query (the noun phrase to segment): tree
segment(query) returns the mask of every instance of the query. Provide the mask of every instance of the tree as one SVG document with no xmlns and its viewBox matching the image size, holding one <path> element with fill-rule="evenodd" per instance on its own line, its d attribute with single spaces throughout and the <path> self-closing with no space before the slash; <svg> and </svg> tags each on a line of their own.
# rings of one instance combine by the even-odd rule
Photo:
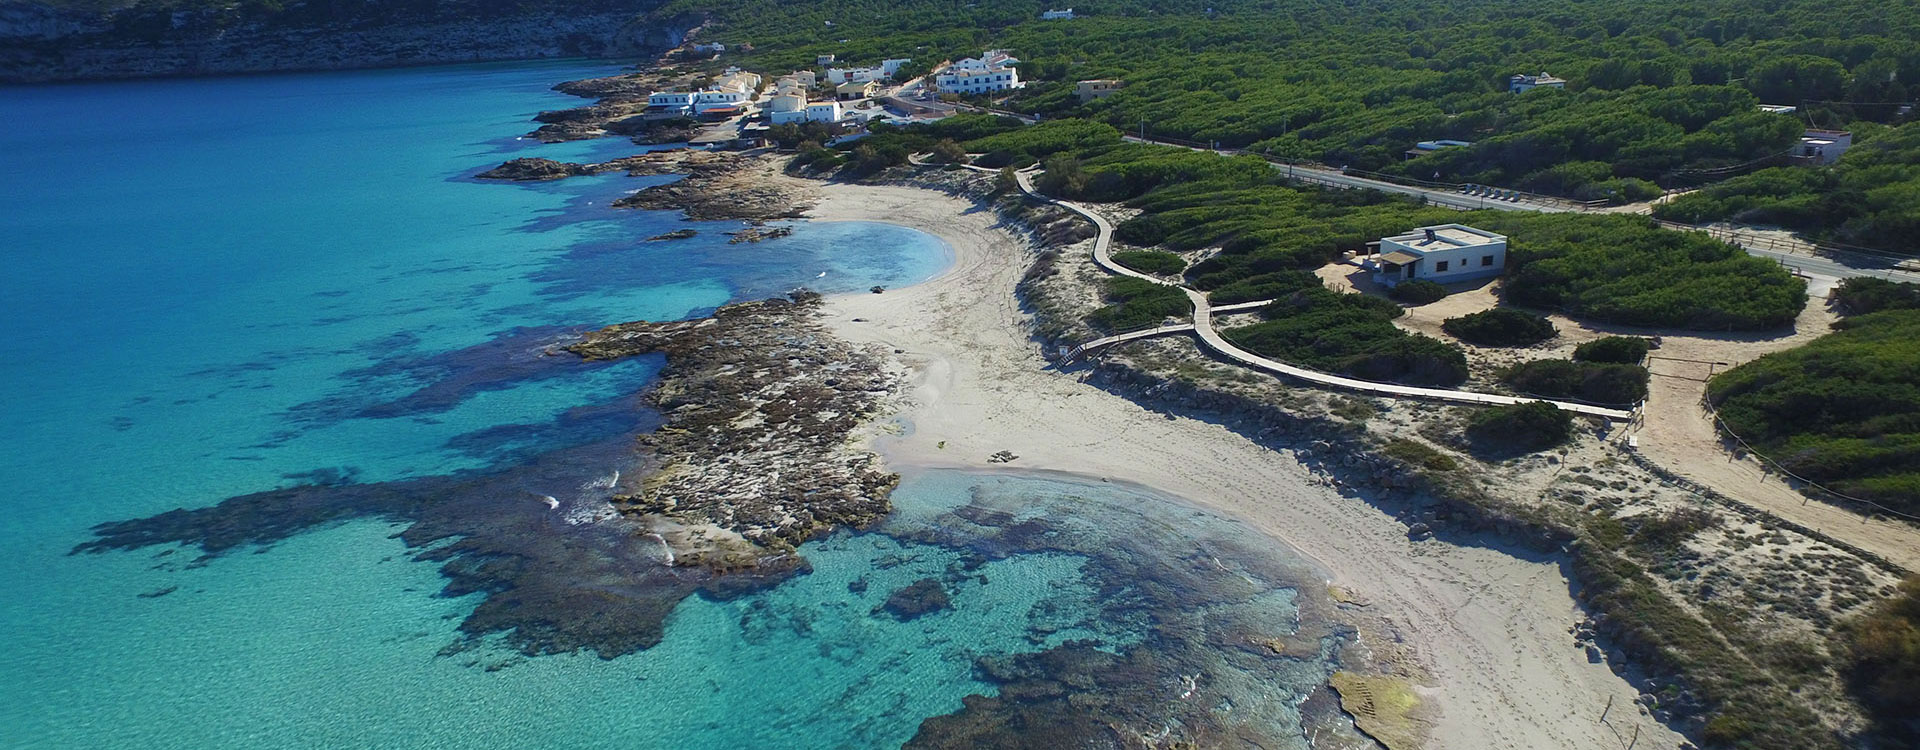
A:
<svg viewBox="0 0 1920 750">
<path fill-rule="evenodd" d="M 941 140 L 932 148 L 933 160 L 939 163 L 955 164 L 966 163 L 967 155 L 964 149 L 951 138 Z"/>
</svg>

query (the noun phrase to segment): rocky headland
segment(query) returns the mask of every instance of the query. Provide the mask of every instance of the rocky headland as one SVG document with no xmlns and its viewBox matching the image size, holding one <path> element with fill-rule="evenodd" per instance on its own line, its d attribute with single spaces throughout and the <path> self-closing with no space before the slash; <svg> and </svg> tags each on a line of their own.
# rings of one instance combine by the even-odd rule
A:
<svg viewBox="0 0 1920 750">
<path fill-rule="evenodd" d="M 697 592 L 722 598 L 760 589 L 809 568 L 793 550 L 800 543 L 839 526 L 862 527 L 886 515 L 897 476 L 878 469 L 878 457 L 856 446 L 855 430 L 880 409 L 900 379 L 876 352 L 829 337 L 818 321 L 818 295 L 797 292 L 792 298 L 728 305 L 707 318 L 663 323 L 632 323 L 606 327 L 547 357 L 555 367 L 647 354 L 666 356 L 656 384 L 640 396 L 591 409 L 631 414 L 628 430 L 616 438 L 550 452 L 491 471 L 373 483 L 351 482 L 351 472 L 314 472 L 299 485 L 230 498 L 215 505 L 99 525 L 75 553 L 180 545 L 200 548 L 199 565 L 237 550 L 258 549 L 320 526 L 359 517 L 406 524 L 399 536 L 420 559 L 440 562 L 447 596 L 485 595 L 460 628 L 470 638 L 497 634 L 528 655 L 589 650 L 608 658 L 649 647 L 661 640 L 664 620 L 682 598 Z M 649 433 L 641 413 L 656 410 L 662 423 Z"/>
<path fill-rule="evenodd" d="M 482 180 L 543 181 L 624 171 L 630 176 L 685 175 L 681 180 L 640 190 L 611 203 L 616 208 L 683 211 L 690 220 L 764 220 L 801 218 L 818 199 L 818 186 L 798 180 L 779 179 L 782 160 L 751 153 L 706 151 L 694 149 L 675 149 L 645 153 L 596 163 L 571 163 L 536 157 L 513 159 L 476 176 Z M 741 241 L 780 236 L 773 230 L 766 230 Z"/>
<path fill-rule="evenodd" d="M 899 376 L 877 351 L 849 344 L 827 334 L 818 321 L 818 295 L 801 292 L 788 299 L 726 306 L 707 319 L 661 323 L 627 323 L 592 332 L 568 350 L 592 360 L 664 352 L 676 370 L 697 376 L 664 377 L 647 395 L 648 402 L 667 416 L 667 424 L 639 440 L 658 465 L 637 490 L 612 499 L 621 513 L 644 524 L 675 550 L 674 563 L 728 570 L 753 566 L 768 555 L 790 552 L 799 544 L 837 526 L 863 528 L 889 512 L 888 497 L 899 476 L 880 470 L 877 455 L 848 445 L 856 429 L 879 410 L 900 384 Z"/>
</svg>

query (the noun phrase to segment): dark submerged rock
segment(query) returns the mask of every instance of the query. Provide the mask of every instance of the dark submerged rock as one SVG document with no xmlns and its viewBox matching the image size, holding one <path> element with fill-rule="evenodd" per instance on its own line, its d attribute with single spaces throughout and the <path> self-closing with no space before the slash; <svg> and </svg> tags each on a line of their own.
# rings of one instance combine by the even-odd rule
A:
<svg viewBox="0 0 1920 750">
<path fill-rule="evenodd" d="M 951 608 L 951 600 L 942 582 L 932 578 L 923 578 L 892 593 L 885 602 L 874 610 L 875 615 L 884 612 L 901 621 L 910 621 L 925 615 Z"/>
</svg>

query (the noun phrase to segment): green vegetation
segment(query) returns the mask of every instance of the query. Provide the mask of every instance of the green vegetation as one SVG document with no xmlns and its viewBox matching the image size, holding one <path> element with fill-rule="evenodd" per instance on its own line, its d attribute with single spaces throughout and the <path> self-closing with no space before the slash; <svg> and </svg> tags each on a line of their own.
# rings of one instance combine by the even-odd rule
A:
<svg viewBox="0 0 1920 750">
<path fill-rule="evenodd" d="M 1508 369 L 1501 380 L 1518 393 L 1545 398 L 1574 400 L 1612 406 L 1627 406 L 1643 400 L 1647 395 L 1649 372 L 1637 364 L 1598 363 L 1548 359 L 1526 362 Z"/>
<path fill-rule="evenodd" d="M 1656 217 L 1691 223 L 1723 220 L 1780 225 L 1807 232 L 1826 240 L 1856 244 L 1909 254 L 1920 250 L 1915 233 L 1916 211 L 1920 209 L 1920 123 L 1908 123 L 1892 129 L 1855 128 L 1856 144 L 1831 167 L 1778 167 L 1737 177 L 1676 199 L 1655 209 Z"/>
<path fill-rule="evenodd" d="M 1509 347 L 1529 346 L 1552 338 L 1558 334 L 1552 323 L 1542 316 L 1511 308 L 1499 307 L 1444 320 L 1441 328 L 1447 333 L 1466 342 L 1482 346 Z"/>
<path fill-rule="evenodd" d="M 1091 315 L 1092 322 L 1110 332 L 1125 332 L 1154 326 L 1171 317 L 1186 317 L 1191 311 L 1191 305 L 1184 293 L 1177 288 L 1130 277 L 1113 277 L 1103 280 L 1105 297 L 1112 304 L 1094 311 Z"/>
<path fill-rule="evenodd" d="M 1848 495 L 1870 500 L 1912 514 L 1920 514 L 1920 311 L 1896 309 L 1842 319 L 1834 332 L 1795 349 L 1768 355 L 1716 376 L 1706 390 L 1726 427 L 1791 472 Z"/>
<path fill-rule="evenodd" d="M 1387 296 L 1396 301 L 1415 306 L 1430 304 L 1446 297 L 1448 293 L 1444 287 L 1438 283 L 1422 279 L 1401 282 L 1392 288 Z"/>
<path fill-rule="evenodd" d="M 1412 465 L 1435 471 L 1452 471 L 1460 466 L 1457 460 L 1443 452 L 1419 441 L 1396 437 L 1388 440 L 1382 450 L 1388 456 Z"/>
<path fill-rule="evenodd" d="M 1833 292 L 1832 298 L 1847 314 L 1863 314 L 1896 309 L 1920 309 L 1920 285 L 1867 277 L 1854 277 L 1843 280 Z"/>
<path fill-rule="evenodd" d="M 1849 684 L 1863 704 L 1882 718 L 1896 741 L 1920 741 L 1920 727 L 1912 724 L 1913 719 L 1920 716 L 1920 576 L 1910 576 L 1900 584 L 1897 595 L 1845 627 L 1844 636 L 1850 661 Z"/>
<path fill-rule="evenodd" d="M 1704 330 L 1750 330 L 1771 328 L 1792 322 L 1806 302 L 1805 284 L 1772 261 L 1757 258 L 1702 233 L 1665 230 L 1643 218 L 1623 216 L 1564 217 L 1551 215 L 1512 215 L 1486 222 L 1486 227 L 1510 234 L 1511 244 L 1504 295 L 1509 303 L 1532 307 L 1561 309 L 1576 317 L 1619 324 Z"/>
<path fill-rule="evenodd" d="M 1495 453 L 1512 452 L 1537 452 L 1565 443 L 1573 434 L 1572 414 L 1545 402 L 1533 401 L 1518 404 L 1489 407 L 1476 412 L 1469 420 L 1466 432 L 1477 448 Z"/>
<path fill-rule="evenodd" d="M 1124 251 L 1111 254 L 1112 259 L 1119 264 L 1140 272 L 1165 275 L 1175 275 L 1185 270 L 1188 264 L 1184 258 L 1176 254 L 1162 251 Z"/>
<path fill-rule="evenodd" d="M 1339 373 L 1366 380 L 1449 386 L 1465 381 L 1467 370 L 1465 356 L 1458 348 L 1425 336 L 1406 333 L 1392 324 L 1392 319 L 1403 313 L 1400 307 L 1384 299 L 1358 294 L 1332 292 L 1314 280 L 1311 285 L 1296 289 L 1262 309 L 1267 320 L 1253 325 L 1223 330 L 1223 335 L 1234 343 L 1255 353 L 1315 370 Z"/>
<path fill-rule="evenodd" d="M 1651 349 L 1651 341 L 1642 337 L 1620 336 L 1609 336 L 1580 344 L 1575 349 L 1572 359 L 1582 362 L 1624 364 L 1640 364 Z"/>
</svg>

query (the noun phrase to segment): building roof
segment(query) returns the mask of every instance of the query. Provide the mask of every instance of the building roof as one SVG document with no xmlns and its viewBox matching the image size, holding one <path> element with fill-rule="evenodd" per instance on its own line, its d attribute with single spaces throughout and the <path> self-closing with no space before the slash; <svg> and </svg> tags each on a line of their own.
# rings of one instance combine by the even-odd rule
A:
<svg viewBox="0 0 1920 750">
<path fill-rule="evenodd" d="M 1417 252 L 1444 250 L 1453 248 L 1485 245 L 1506 240 L 1506 236 L 1457 224 L 1446 224 L 1419 228 L 1409 232 L 1386 239 Z"/>
<path fill-rule="evenodd" d="M 1384 261 L 1391 263 L 1404 265 L 1419 260 L 1422 256 L 1402 250 L 1395 250 L 1383 256 Z"/>
</svg>

